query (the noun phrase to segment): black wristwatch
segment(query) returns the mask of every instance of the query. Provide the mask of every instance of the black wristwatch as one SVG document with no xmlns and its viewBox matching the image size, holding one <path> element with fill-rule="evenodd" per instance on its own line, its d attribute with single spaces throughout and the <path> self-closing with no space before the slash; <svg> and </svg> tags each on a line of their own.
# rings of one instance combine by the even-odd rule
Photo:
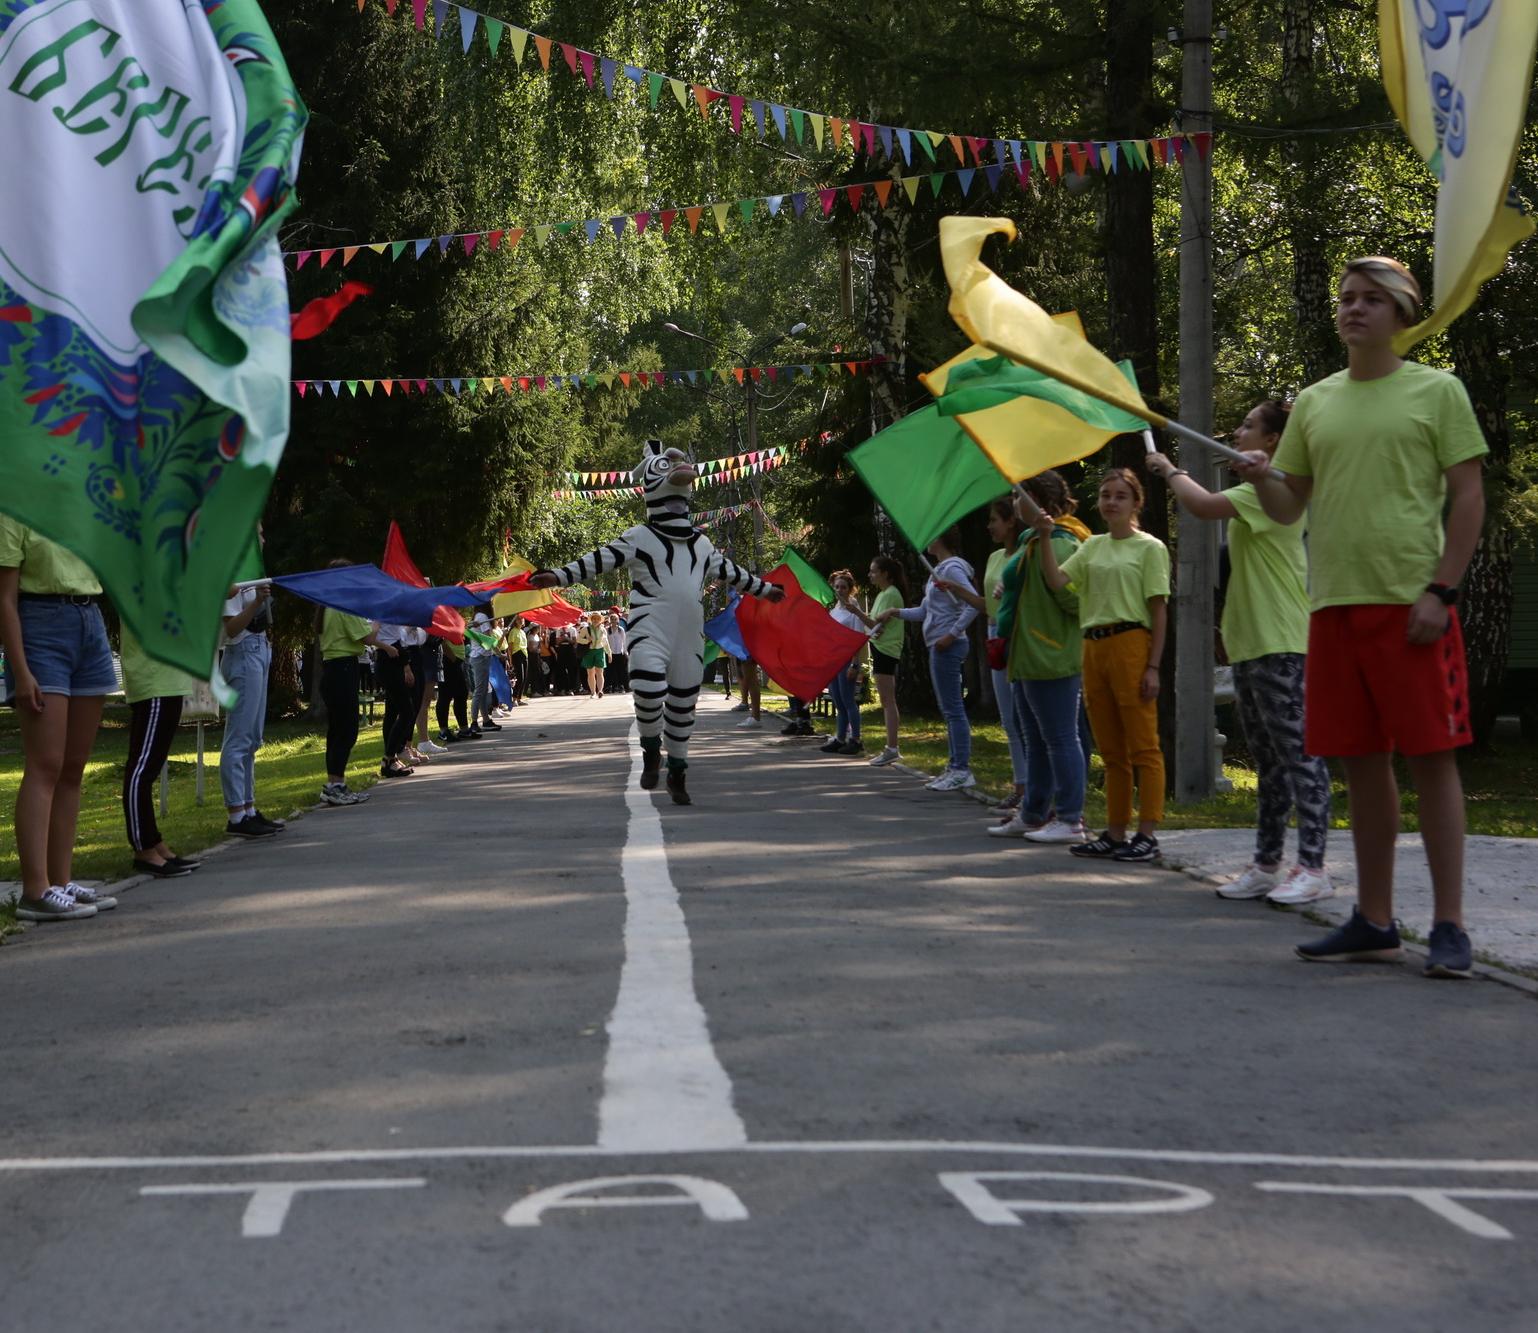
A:
<svg viewBox="0 0 1538 1333">
<path fill-rule="evenodd" d="M 1427 585 L 1425 591 L 1434 595 L 1446 606 L 1453 606 L 1458 598 L 1458 589 L 1453 586 L 1434 582 Z"/>
</svg>

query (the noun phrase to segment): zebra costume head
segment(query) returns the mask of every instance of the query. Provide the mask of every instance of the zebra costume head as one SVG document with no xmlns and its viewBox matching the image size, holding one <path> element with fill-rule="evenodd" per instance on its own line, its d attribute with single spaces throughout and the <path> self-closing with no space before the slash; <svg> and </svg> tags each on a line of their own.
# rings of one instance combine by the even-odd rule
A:
<svg viewBox="0 0 1538 1333">
<path fill-rule="evenodd" d="M 660 440 L 646 440 L 645 453 L 632 474 L 634 484 L 641 487 L 646 505 L 648 522 L 657 525 L 681 528 L 680 536 L 692 530 L 687 520 L 690 499 L 697 473 L 687 455 L 675 448 L 664 448 Z"/>
</svg>

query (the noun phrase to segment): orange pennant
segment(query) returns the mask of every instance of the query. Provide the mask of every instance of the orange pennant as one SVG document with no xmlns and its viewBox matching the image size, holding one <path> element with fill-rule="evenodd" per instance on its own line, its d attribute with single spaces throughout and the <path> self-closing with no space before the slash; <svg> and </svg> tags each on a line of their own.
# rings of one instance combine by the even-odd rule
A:
<svg viewBox="0 0 1538 1333">
<path fill-rule="evenodd" d="M 947 135 L 947 141 L 951 146 L 956 156 L 958 163 L 964 166 L 966 161 L 963 142 L 959 135 L 953 134 Z"/>
<path fill-rule="evenodd" d="M 834 146 L 838 148 L 842 146 L 845 124 L 839 117 L 830 117 L 830 122 Z"/>
<path fill-rule="evenodd" d="M 885 208 L 894 183 L 891 178 L 872 183 L 873 189 L 881 207 Z"/>
<path fill-rule="evenodd" d="M 513 378 L 510 376 L 502 376 L 499 380 L 503 388 L 505 393 L 510 394 L 513 392 Z"/>
<path fill-rule="evenodd" d="M 552 45 L 552 39 L 533 33 L 534 40 L 543 70 L 549 71 Z"/>
<path fill-rule="evenodd" d="M 1064 156 L 1064 144 L 1059 141 L 1054 141 L 1051 145 L 1052 155 L 1056 165 L 1058 175 L 1061 176 L 1063 170 Z"/>
<path fill-rule="evenodd" d="M 734 377 L 739 385 L 743 384 L 745 375 L 744 368 L 736 366 L 733 370 Z"/>
<path fill-rule="evenodd" d="M 387 378 L 379 381 L 387 397 L 391 395 L 394 381 Z"/>
<path fill-rule="evenodd" d="M 627 388 L 631 386 L 631 373 L 623 371 L 619 373 L 619 378 L 623 386 Z"/>
<path fill-rule="evenodd" d="M 361 247 L 359 246 L 352 246 L 350 247 L 345 247 L 342 252 L 343 256 L 343 266 L 348 265 L 356 255 Z"/>
<path fill-rule="evenodd" d="M 691 234 L 696 234 L 704 206 L 690 206 L 683 210 L 689 225 Z"/>
<path fill-rule="evenodd" d="M 718 92 L 700 85 L 691 85 L 693 95 L 703 118 L 708 118 L 710 104 L 723 95 Z"/>
</svg>

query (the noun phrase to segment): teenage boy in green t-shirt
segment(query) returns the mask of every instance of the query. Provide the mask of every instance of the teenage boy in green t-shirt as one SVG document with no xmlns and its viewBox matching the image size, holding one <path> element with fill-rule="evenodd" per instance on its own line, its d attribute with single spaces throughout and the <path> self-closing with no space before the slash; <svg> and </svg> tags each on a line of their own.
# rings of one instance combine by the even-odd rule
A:
<svg viewBox="0 0 1538 1333">
<path fill-rule="evenodd" d="M 1266 514 L 1281 523 L 1294 523 L 1309 509 L 1311 613 L 1305 691 L 1306 745 L 1311 754 L 1339 757 L 1346 772 L 1358 877 L 1358 905 L 1349 921 L 1322 939 L 1297 947 L 1298 956 L 1312 961 L 1393 961 L 1403 956 L 1393 913 L 1393 866 L 1401 806 L 1391 760 L 1396 749 L 1404 756 L 1414 782 L 1435 900 L 1426 975 L 1463 978 L 1471 971 L 1471 946 L 1461 920 L 1465 815 L 1455 749 L 1470 742 L 1466 664 L 1455 596 L 1480 534 L 1485 509 L 1480 458 L 1488 451 L 1465 392 L 1454 376 L 1399 358 L 1392 340 L 1418 318 L 1421 293 L 1415 277 L 1394 259 L 1371 257 L 1348 263 L 1339 284 L 1336 325 L 1348 352 L 1348 368 L 1307 388 L 1298 397 L 1274 461 L 1284 478 L 1271 477 L 1264 452 L 1251 452 L 1237 470 L 1254 485 Z"/>
</svg>

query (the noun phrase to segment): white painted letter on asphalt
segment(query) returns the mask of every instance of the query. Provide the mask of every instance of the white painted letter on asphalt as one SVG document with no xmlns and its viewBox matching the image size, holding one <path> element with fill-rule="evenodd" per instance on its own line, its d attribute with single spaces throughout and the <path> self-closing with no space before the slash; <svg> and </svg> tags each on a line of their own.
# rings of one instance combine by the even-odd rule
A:
<svg viewBox="0 0 1538 1333">
<path fill-rule="evenodd" d="M 1202 1208 L 1213 1202 L 1213 1196 L 1205 1190 L 1176 1183 L 1128 1176 L 1051 1172 L 1023 1172 L 999 1171 L 991 1172 L 939 1172 L 939 1182 L 959 1200 L 977 1220 L 989 1225 L 1021 1225 L 1020 1213 L 1114 1214 L 1129 1215 L 1184 1212 Z M 985 1182 L 1042 1182 L 1072 1182 L 1161 1191 L 1170 1197 L 1116 1201 L 1086 1201 L 1055 1199 L 1002 1199 L 995 1196 Z"/>
<path fill-rule="evenodd" d="M 510 1207 L 502 1217 L 508 1227 L 540 1226 L 543 1212 L 551 1208 L 599 1208 L 697 1205 L 708 1220 L 720 1222 L 748 1220 L 748 1212 L 733 1191 L 719 1183 L 688 1175 L 637 1175 L 594 1178 L 551 1187 L 534 1193 Z M 641 1195 L 603 1196 L 590 1192 L 645 1185 L 665 1186 L 680 1192 L 672 1195 Z"/>
<path fill-rule="evenodd" d="M 268 1238 L 280 1235 L 293 1200 L 300 1192 L 346 1191 L 417 1188 L 426 1186 L 425 1178 L 405 1179 L 325 1180 L 302 1182 L 258 1182 L 234 1184 L 196 1184 L 141 1187 L 140 1195 L 251 1195 L 242 1222 L 242 1236 L 246 1238 Z"/>
<path fill-rule="evenodd" d="M 1415 1201 L 1464 1232 L 1482 1239 L 1499 1240 L 1515 1239 L 1510 1231 L 1481 1214 L 1459 1203 L 1458 1199 L 1512 1200 L 1538 1201 L 1538 1191 L 1494 1188 L 1446 1188 L 1430 1186 L 1337 1186 L 1303 1183 L 1257 1181 L 1255 1188 L 1268 1192 L 1367 1197 L 1403 1197 Z"/>
</svg>

